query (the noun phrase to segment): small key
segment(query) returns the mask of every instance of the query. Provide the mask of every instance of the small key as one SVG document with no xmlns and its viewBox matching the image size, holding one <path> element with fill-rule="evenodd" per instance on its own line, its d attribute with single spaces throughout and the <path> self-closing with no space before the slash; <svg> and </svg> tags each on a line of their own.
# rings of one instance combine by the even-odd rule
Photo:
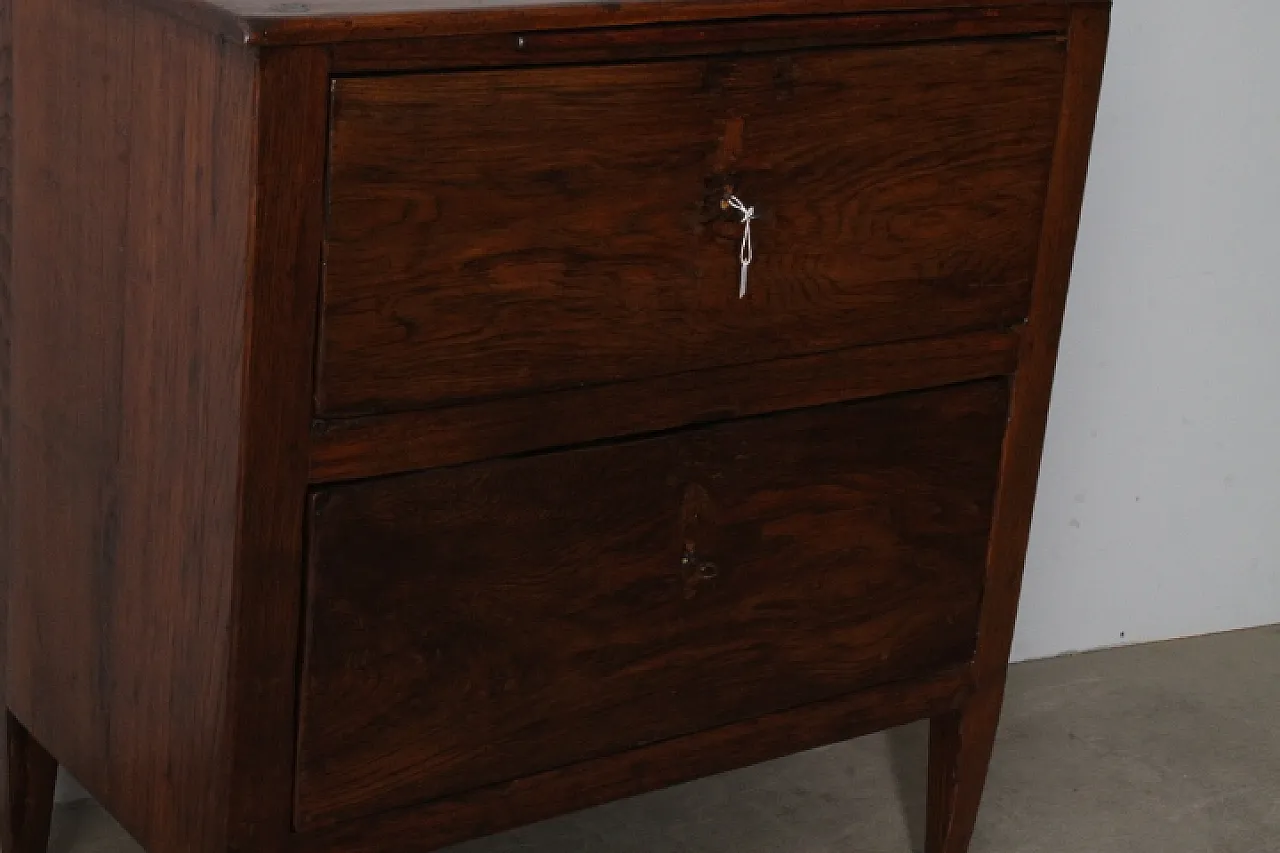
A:
<svg viewBox="0 0 1280 853">
<path fill-rule="evenodd" d="M 747 205 L 734 195 L 730 194 L 722 201 L 722 207 L 734 209 L 742 216 L 743 236 L 740 248 L 740 285 L 739 298 L 743 299 L 747 295 L 749 268 L 754 258 L 754 249 L 752 237 L 752 223 L 756 216 L 755 208 Z"/>
</svg>

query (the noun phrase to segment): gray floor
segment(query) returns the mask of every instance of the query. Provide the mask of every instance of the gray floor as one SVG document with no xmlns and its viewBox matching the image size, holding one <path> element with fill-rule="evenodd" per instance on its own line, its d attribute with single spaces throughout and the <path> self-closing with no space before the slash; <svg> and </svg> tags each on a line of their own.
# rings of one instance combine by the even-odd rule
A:
<svg viewBox="0 0 1280 853">
<path fill-rule="evenodd" d="M 1103 652 L 1020 665 L 1013 669 L 1009 701 L 973 853 L 1280 853 L 1280 627 Z M 709 779 L 450 849 L 449 853 L 906 853 L 921 848 L 925 729 L 915 726 Z M 134 853 L 138 851 L 92 803 L 63 806 L 56 818 L 54 853 Z"/>
</svg>

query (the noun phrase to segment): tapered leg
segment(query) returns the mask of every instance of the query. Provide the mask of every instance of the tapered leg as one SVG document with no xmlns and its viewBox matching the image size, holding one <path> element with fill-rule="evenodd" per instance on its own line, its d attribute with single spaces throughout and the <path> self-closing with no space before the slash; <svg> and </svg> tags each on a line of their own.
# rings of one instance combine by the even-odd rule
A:
<svg viewBox="0 0 1280 853">
<path fill-rule="evenodd" d="M 979 692 L 958 711 L 931 720 L 926 838 L 926 853 L 967 853 L 974 829 L 996 735 L 1003 696 L 1002 688 Z"/>
<path fill-rule="evenodd" d="M 6 732 L 5 747 L 0 753 L 4 765 L 0 769 L 0 848 L 5 853 L 45 853 L 48 845 L 56 779 L 57 763 L 32 737 L 22 724 L 6 711 L 4 715 Z"/>
</svg>

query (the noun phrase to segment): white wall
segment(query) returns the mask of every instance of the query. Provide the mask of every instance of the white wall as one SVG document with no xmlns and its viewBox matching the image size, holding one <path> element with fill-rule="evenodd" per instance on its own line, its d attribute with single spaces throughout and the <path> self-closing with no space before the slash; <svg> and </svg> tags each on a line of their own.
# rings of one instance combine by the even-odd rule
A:
<svg viewBox="0 0 1280 853">
<path fill-rule="evenodd" d="M 1280 622 L 1280 52 L 1280 3 L 1271 0 L 1117 0 L 1108 66 L 1048 438 L 1015 650 L 1020 659 L 1130 642 L 1141 642 Z"/>
</svg>

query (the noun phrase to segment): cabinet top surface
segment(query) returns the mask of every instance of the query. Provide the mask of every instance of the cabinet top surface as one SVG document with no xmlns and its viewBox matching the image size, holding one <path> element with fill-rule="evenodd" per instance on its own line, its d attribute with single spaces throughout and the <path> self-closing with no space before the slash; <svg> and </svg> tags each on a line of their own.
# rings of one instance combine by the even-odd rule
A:
<svg viewBox="0 0 1280 853">
<path fill-rule="evenodd" d="M 1017 7 L 1066 7 L 1074 5 L 1109 5 L 1110 0 L 140 0 L 145 3 L 221 29 L 254 44 L 312 44 L 371 39 L 502 32 L 563 28 L 620 26 L 791 15 L 820 15 L 986 8 L 996 10 Z"/>
</svg>

